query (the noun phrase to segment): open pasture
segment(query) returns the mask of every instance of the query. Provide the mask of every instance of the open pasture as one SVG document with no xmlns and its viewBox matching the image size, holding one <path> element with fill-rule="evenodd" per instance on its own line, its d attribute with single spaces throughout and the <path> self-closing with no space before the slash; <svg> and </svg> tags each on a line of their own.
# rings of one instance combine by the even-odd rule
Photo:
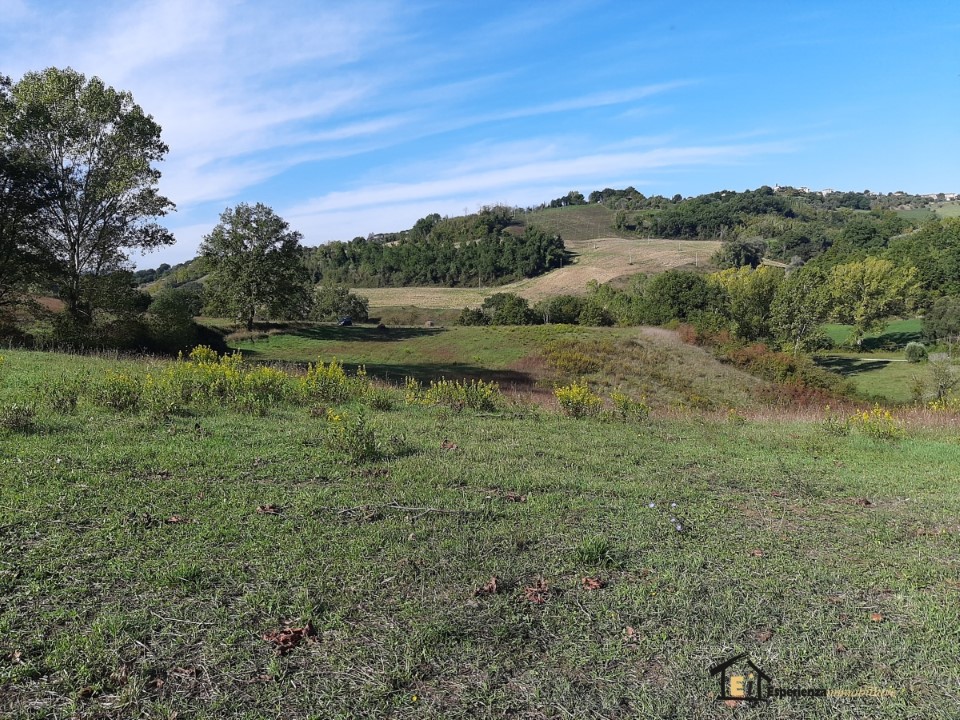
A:
<svg viewBox="0 0 960 720">
<path fill-rule="evenodd" d="M 733 414 L 717 421 L 693 414 L 625 421 L 612 417 L 571 419 L 547 409 L 503 402 L 493 412 L 406 403 L 400 390 L 374 404 L 362 399 L 326 403 L 280 402 L 254 416 L 230 405 L 188 406 L 169 414 L 104 406 L 98 388 L 110 370 L 132 376 L 158 366 L 10 351 L 0 371 L 3 446 L 0 469 L 0 712 L 9 718 L 430 717 L 767 717 L 949 717 L 960 699 L 955 673 L 959 623 L 957 542 L 960 495 L 953 470 L 960 462 L 956 432 L 904 426 L 890 436 L 840 422 L 753 422 Z M 892 697 L 776 699 L 761 707 L 732 709 L 718 702 L 709 666 L 744 651 L 781 687 L 884 688 Z M 54 409 L 51 388 L 72 379 L 84 381 L 76 407 Z M 348 452 L 337 441 L 348 430 L 373 439 L 363 454 Z M 13 403 L 36 410 L 28 425 L 14 423 Z"/>
</svg>

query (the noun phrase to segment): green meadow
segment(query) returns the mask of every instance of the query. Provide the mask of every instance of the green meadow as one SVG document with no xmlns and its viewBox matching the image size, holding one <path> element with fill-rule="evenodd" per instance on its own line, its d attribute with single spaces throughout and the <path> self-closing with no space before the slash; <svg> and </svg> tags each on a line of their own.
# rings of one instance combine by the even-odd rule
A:
<svg viewBox="0 0 960 720">
<path fill-rule="evenodd" d="M 575 420 L 550 403 L 528 404 L 508 397 L 385 386 L 329 370 L 271 369 L 225 361 L 202 364 L 9 351 L 0 369 L 0 715 L 13 718 L 699 717 L 866 718 L 949 717 L 960 699 L 955 674 L 960 616 L 957 552 L 960 446 L 955 428 L 934 429 L 894 416 L 751 419 L 736 411 L 710 415 L 654 403 L 651 414 L 608 410 Z M 709 666 L 744 651 L 782 687 L 890 690 L 892 697 L 774 699 L 762 706 L 732 709 L 717 701 Z M 387 351 L 357 341 L 350 360 L 372 364 Z M 502 342 L 497 362 L 509 363 L 529 337 Z M 318 348 L 303 345 L 304 360 Z"/>
<path fill-rule="evenodd" d="M 922 340 L 920 318 L 909 318 L 891 321 L 882 330 L 868 335 L 864 338 L 861 352 L 839 350 L 819 354 L 816 359 L 820 366 L 842 375 L 852 381 L 857 395 L 864 399 L 885 403 L 907 404 L 915 400 L 913 389 L 918 383 L 928 380 L 929 370 L 926 363 L 906 363 L 903 350 L 907 343 Z M 853 326 L 838 324 L 826 324 L 823 329 L 838 349 L 850 342 L 853 335 Z"/>
</svg>

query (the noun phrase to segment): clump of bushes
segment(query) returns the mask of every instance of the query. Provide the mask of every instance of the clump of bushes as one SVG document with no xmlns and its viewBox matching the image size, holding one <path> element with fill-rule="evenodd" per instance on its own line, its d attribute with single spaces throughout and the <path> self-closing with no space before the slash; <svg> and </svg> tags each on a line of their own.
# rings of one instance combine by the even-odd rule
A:
<svg viewBox="0 0 960 720">
<path fill-rule="evenodd" d="M 652 408 L 646 403 L 645 399 L 634 400 L 625 394 L 619 391 L 614 391 L 610 397 L 614 407 L 614 410 L 619 419 L 625 422 L 645 419 L 649 417 Z"/>
<path fill-rule="evenodd" d="M 143 391 L 143 382 L 140 378 L 124 372 L 115 372 L 109 371 L 94 389 L 94 399 L 100 405 L 120 411 L 136 409 L 139 405 Z"/>
<path fill-rule="evenodd" d="M 36 411 L 32 406 L 14 403 L 0 408 L 0 428 L 9 432 L 24 433 L 28 433 L 33 432 L 36 428 Z"/>
<path fill-rule="evenodd" d="M 366 370 L 361 367 L 353 377 L 348 376 L 342 365 L 336 359 L 332 359 L 327 365 L 319 359 L 316 365 L 309 365 L 306 373 L 300 383 L 300 390 L 306 399 L 338 403 L 344 402 L 362 397 L 371 391 L 372 387 L 366 376 Z"/>
<path fill-rule="evenodd" d="M 602 358 L 609 357 L 613 352 L 613 345 L 608 341 L 595 341 L 591 343 L 586 341 L 568 340 L 559 340 L 548 343 L 544 351 L 544 358 L 551 367 L 561 373 L 574 376 L 579 376 L 599 371 L 603 365 Z"/>
<path fill-rule="evenodd" d="M 487 382 L 483 380 L 451 381 L 443 378 L 438 381 L 430 381 L 429 386 L 425 388 L 413 378 L 407 378 L 405 389 L 405 401 L 409 404 L 440 405 L 459 410 L 466 408 L 481 411 L 491 411 L 496 409 L 501 397 L 499 386 L 496 382 Z"/>
<path fill-rule="evenodd" d="M 926 347 L 921 343 L 914 341 L 907 343 L 904 351 L 906 360 L 911 363 L 919 363 L 927 359 L 928 355 Z"/>
<path fill-rule="evenodd" d="M 144 407 L 154 413 L 165 415 L 181 411 L 191 405 L 203 408 L 214 408 L 228 405 L 247 412 L 262 414 L 271 407 L 293 399 L 297 394 L 297 385 L 289 375 L 281 370 L 265 366 L 248 366 L 239 352 L 221 356 L 207 346 L 198 346 L 185 358 L 181 352 L 176 362 L 167 365 L 158 371 L 139 376 L 124 372 L 109 372 L 95 387 L 93 397 L 99 405 L 121 411 L 134 410 Z"/>
<path fill-rule="evenodd" d="M 351 464 L 359 464 L 375 461 L 381 458 L 383 453 L 375 431 L 367 422 L 362 412 L 353 417 L 328 410 L 326 416 L 326 425 L 323 437 L 324 446 L 334 456 L 346 458 Z"/>
<path fill-rule="evenodd" d="M 599 415 L 603 407 L 603 399 L 591 392 L 586 382 L 582 381 L 555 388 L 554 394 L 563 412 L 570 417 L 579 418 Z"/>
<path fill-rule="evenodd" d="M 889 410 L 883 409 L 876 405 L 870 410 L 856 413 L 850 419 L 850 424 L 864 434 L 879 439 L 896 439 L 904 436 L 904 430 L 902 425 Z"/>
</svg>

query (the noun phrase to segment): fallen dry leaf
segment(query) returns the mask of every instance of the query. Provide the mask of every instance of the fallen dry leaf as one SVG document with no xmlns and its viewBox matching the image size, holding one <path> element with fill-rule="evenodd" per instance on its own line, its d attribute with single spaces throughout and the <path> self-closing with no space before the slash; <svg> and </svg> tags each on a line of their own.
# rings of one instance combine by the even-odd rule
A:
<svg viewBox="0 0 960 720">
<path fill-rule="evenodd" d="M 847 652 L 848 648 L 845 645 L 841 643 L 837 643 L 835 646 L 835 651 L 838 653 L 843 653 Z"/>
<path fill-rule="evenodd" d="M 444 439 L 441 444 L 441 449 L 450 451 L 458 449 L 458 445 L 446 439 Z"/>
<path fill-rule="evenodd" d="M 764 554 L 762 550 L 758 548 L 754 549 L 750 551 L 750 556 L 755 557 L 764 557 Z"/>
<path fill-rule="evenodd" d="M 498 590 L 498 579 L 496 576 L 492 576 L 485 584 L 476 589 L 474 594 L 476 597 L 480 597 L 497 594 Z"/>
<path fill-rule="evenodd" d="M 766 628 L 762 628 L 753 632 L 752 635 L 753 639 L 758 643 L 764 643 L 769 641 L 773 637 L 773 633 L 770 629 Z"/>
<path fill-rule="evenodd" d="M 624 638 L 627 643 L 636 643 L 638 640 L 637 633 L 632 626 L 627 626 L 624 630 Z"/>
<path fill-rule="evenodd" d="M 731 708 L 737 708 L 740 703 L 740 701 L 734 700 L 725 700 L 724 705 Z"/>
<path fill-rule="evenodd" d="M 534 604 L 541 604 L 545 603 L 549 594 L 549 588 L 546 582 L 543 578 L 538 578 L 536 582 L 524 588 L 524 595 L 527 601 Z"/>
<path fill-rule="evenodd" d="M 257 507 L 257 514 L 264 514 L 275 515 L 280 514 L 282 508 L 272 503 L 270 504 L 261 505 Z"/>
<path fill-rule="evenodd" d="M 878 612 L 872 612 L 869 619 L 873 622 L 882 622 L 884 618 L 882 614 Z"/>
<path fill-rule="evenodd" d="M 314 637 L 316 632 L 311 623 L 301 627 L 291 627 L 285 624 L 284 628 L 266 633 L 261 637 L 266 641 L 274 645 L 278 655 L 283 655 L 289 652 L 299 645 L 303 640 Z"/>
<path fill-rule="evenodd" d="M 606 587 L 606 582 L 600 578 L 588 577 L 584 577 L 582 580 L 583 587 L 587 590 L 598 590 Z"/>
</svg>

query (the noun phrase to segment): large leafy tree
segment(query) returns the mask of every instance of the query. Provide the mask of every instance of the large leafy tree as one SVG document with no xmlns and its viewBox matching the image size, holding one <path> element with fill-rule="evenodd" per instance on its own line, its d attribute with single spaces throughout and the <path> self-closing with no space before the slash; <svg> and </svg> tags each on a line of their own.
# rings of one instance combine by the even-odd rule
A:
<svg viewBox="0 0 960 720">
<path fill-rule="evenodd" d="M 854 328 L 854 339 L 859 347 L 865 332 L 881 326 L 884 320 L 909 308 L 917 292 L 916 268 L 899 266 L 888 260 L 868 256 L 862 260 L 838 265 L 832 268 L 828 282 L 828 291 L 834 317 L 841 322 L 852 324 Z"/>
<path fill-rule="evenodd" d="M 154 221 L 174 208 L 173 203 L 159 194 L 157 187 L 160 175 L 154 164 L 162 160 L 169 148 L 160 140 L 161 127 L 135 103 L 130 93 L 115 90 L 96 77 L 90 79 L 71 69 L 52 69 L 28 73 L 11 88 L 9 112 L 5 113 L 5 132 L 11 144 L 41 168 L 50 184 L 50 200 L 40 208 L 40 246 L 55 260 L 60 292 L 73 319 L 84 324 L 92 319 L 95 302 L 91 279 L 115 273 L 127 265 L 129 249 L 150 248 L 174 242 L 173 235 Z"/>
<path fill-rule="evenodd" d="M 342 286 L 318 284 L 314 291 L 311 317 L 316 320 L 325 321 L 348 317 L 357 322 L 366 322 L 369 318 L 369 300 L 365 297 L 350 292 L 348 288 Z"/>
<path fill-rule="evenodd" d="M 251 329 L 258 315 L 273 318 L 303 317 L 309 308 L 309 296 L 307 289 L 309 274 L 302 260 L 301 233 L 290 230 L 288 223 L 267 206 L 259 203 L 253 206 L 244 203 L 225 210 L 220 217 L 220 223 L 204 238 L 200 248 L 201 256 L 207 259 L 212 270 L 208 283 L 211 306 L 219 311 L 228 313 Z"/>
<path fill-rule="evenodd" d="M 711 275 L 711 282 L 720 287 L 724 292 L 726 301 L 725 310 L 733 323 L 736 334 L 741 338 L 747 340 L 758 340 L 771 336 L 771 307 L 778 290 L 784 278 L 784 272 L 778 268 L 763 266 L 755 269 L 746 265 L 736 268 L 730 268 Z"/>
<path fill-rule="evenodd" d="M 11 92 L 12 84 L 9 78 L 0 76 L 0 311 L 8 309 L 22 299 L 24 291 L 41 276 L 48 259 L 38 241 L 41 211 L 49 200 L 51 189 L 42 168 L 26 153 L 14 144 L 7 128 L 14 108 Z"/>
<path fill-rule="evenodd" d="M 790 274 L 780 285 L 771 306 L 770 326 L 785 348 L 790 348 L 795 356 L 818 345 L 823 336 L 820 327 L 829 314 L 829 291 L 827 277 L 823 270 L 815 266 L 806 266 Z"/>
</svg>

